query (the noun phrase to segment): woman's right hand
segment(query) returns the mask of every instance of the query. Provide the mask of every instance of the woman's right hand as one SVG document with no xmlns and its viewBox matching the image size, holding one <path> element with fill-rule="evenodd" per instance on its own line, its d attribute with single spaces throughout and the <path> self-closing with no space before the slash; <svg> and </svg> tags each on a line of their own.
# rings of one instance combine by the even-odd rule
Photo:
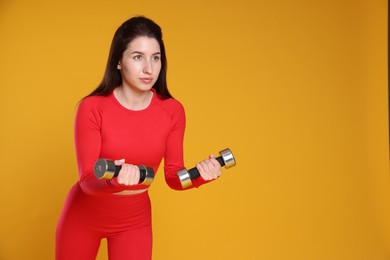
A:
<svg viewBox="0 0 390 260">
<path fill-rule="evenodd" d="M 129 186 L 137 185 L 139 183 L 140 177 L 140 171 L 138 167 L 138 166 L 130 164 L 125 164 L 125 159 L 120 159 L 122 160 L 116 160 L 114 161 L 115 165 L 119 165 L 122 166 L 122 167 L 117 177 L 117 182 L 124 185 Z"/>
</svg>

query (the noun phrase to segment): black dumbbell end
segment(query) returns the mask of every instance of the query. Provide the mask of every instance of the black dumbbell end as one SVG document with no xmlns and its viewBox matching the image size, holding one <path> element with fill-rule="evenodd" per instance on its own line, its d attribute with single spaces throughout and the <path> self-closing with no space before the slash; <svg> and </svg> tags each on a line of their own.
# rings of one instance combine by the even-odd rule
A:
<svg viewBox="0 0 390 260">
<path fill-rule="evenodd" d="M 115 165 L 113 161 L 100 158 L 102 159 L 97 160 L 94 167 L 94 174 L 96 178 L 101 179 L 111 179 L 117 176 L 118 176 L 121 166 L 119 166 Z"/>
<path fill-rule="evenodd" d="M 192 184 L 191 177 L 188 171 L 184 168 L 180 170 L 177 173 L 178 176 L 182 187 L 184 189 L 191 186 Z"/>
<path fill-rule="evenodd" d="M 225 166 L 226 169 L 230 168 L 236 165 L 236 162 L 234 157 L 230 149 L 228 148 L 221 151 L 220 150 L 220 154 L 222 158 L 223 164 L 218 160 L 220 162 L 221 166 Z"/>
<path fill-rule="evenodd" d="M 150 185 L 154 180 L 154 172 L 153 168 L 144 166 L 144 165 L 138 165 L 140 172 L 140 177 L 139 184 L 148 185 Z"/>
</svg>

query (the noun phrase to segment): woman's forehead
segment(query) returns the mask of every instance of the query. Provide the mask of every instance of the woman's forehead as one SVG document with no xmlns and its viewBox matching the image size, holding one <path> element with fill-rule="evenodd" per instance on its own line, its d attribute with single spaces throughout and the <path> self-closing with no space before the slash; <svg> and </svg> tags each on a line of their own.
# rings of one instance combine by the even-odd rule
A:
<svg viewBox="0 0 390 260">
<path fill-rule="evenodd" d="M 149 37 L 145 36 L 139 36 L 132 40 L 127 46 L 127 50 L 140 52 L 144 53 L 149 52 L 154 52 L 152 53 L 159 52 L 160 52 L 160 46 L 157 40 L 154 38 Z"/>
</svg>

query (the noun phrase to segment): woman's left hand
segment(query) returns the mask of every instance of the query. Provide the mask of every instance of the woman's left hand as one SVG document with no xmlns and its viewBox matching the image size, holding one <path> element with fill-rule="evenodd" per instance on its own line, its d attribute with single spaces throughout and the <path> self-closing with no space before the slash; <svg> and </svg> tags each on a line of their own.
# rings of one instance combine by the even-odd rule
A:
<svg viewBox="0 0 390 260">
<path fill-rule="evenodd" d="M 196 165 L 201 177 L 205 180 L 208 181 L 216 179 L 220 176 L 221 176 L 221 167 L 219 163 L 215 158 L 214 154 L 210 154 L 209 159 L 204 160 Z"/>
</svg>

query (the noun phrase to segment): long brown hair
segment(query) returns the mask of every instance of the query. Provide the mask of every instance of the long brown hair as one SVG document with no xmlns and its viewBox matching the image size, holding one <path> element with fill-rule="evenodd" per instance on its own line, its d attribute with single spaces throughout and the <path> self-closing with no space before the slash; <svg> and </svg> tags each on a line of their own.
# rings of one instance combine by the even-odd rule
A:
<svg viewBox="0 0 390 260">
<path fill-rule="evenodd" d="M 138 16 L 129 19 L 120 26 L 115 33 L 111 45 L 109 55 L 104 75 L 102 81 L 95 90 L 91 92 L 88 96 L 107 96 L 118 86 L 122 84 L 122 78 L 117 66 L 121 58 L 129 43 L 137 37 L 141 36 L 145 36 L 156 39 L 160 46 L 161 58 L 161 69 L 157 80 L 153 87 L 160 96 L 165 99 L 172 97 L 168 89 L 166 80 L 167 68 L 167 61 L 164 43 L 162 37 L 161 27 L 151 20 L 143 16 Z"/>
</svg>

